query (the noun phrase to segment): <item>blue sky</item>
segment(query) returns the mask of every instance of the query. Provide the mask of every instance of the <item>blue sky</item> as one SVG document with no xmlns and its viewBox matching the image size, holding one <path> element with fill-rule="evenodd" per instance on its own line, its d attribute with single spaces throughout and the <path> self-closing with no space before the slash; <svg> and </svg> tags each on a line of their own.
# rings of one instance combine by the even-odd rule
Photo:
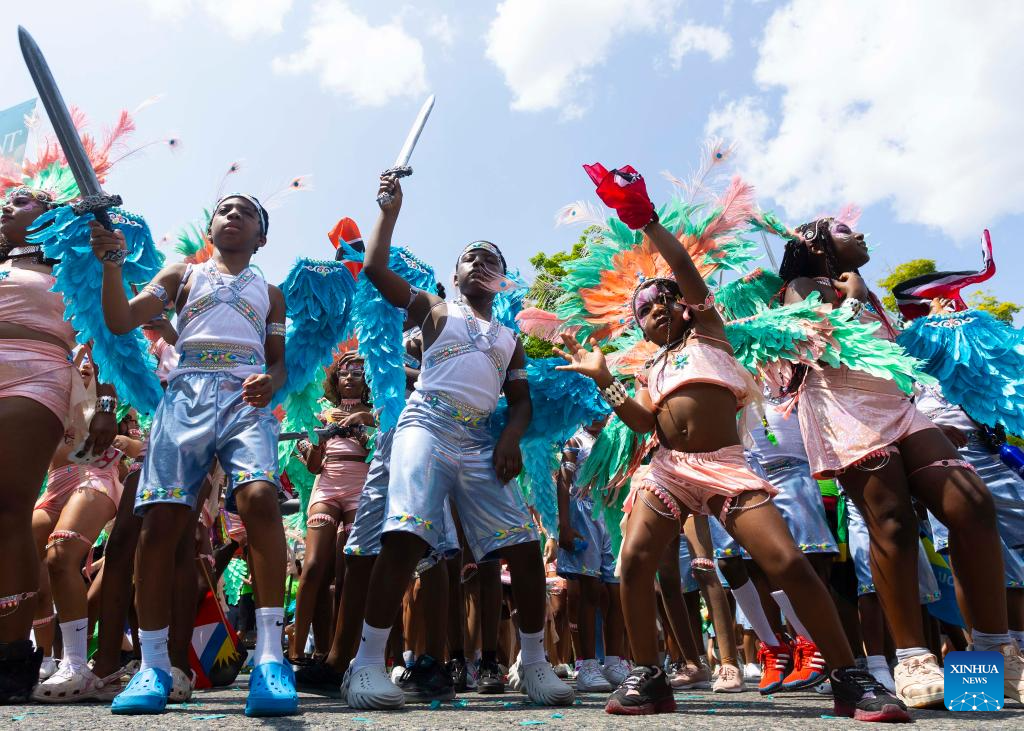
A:
<svg viewBox="0 0 1024 731">
<path fill-rule="evenodd" d="M 424 97 L 435 92 L 438 101 L 415 155 L 396 239 L 429 260 L 446 280 L 462 244 L 479 237 L 493 240 L 522 268 L 535 251 L 567 248 L 579 232 L 554 226 L 554 211 L 575 199 L 595 199 L 581 163 L 632 164 L 645 173 L 657 202 L 673 194 L 663 169 L 684 178 L 698 162 L 698 146 L 712 132 L 739 142 L 735 165 L 758 187 L 759 199 L 793 224 L 851 201 L 864 207 L 861 225 L 878 249 L 865 274 L 873 282 L 895 263 L 914 257 L 937 258 L 941 267 L 966 270 L 981 265 L 976 240 L 984 226 L 992 231 L 1000 273 L 986 286 L 1002 298 L 1024 300 L 1018 282 L 1024 259 L 1017 235 L 1024 210 L 1024 149 L 1019 143 L 1019 70 L 1024 67 L 1024 5 L 1005 3 L 855 2 L 684 2 L 677 0 L 506 0 L 502 2 L 375 3 L 359 0 L 113 0 L 99 4 L 59 1 L 21 5 L 0 20 L 0 62 L 6 71 L 0 108 L 35 96 L 16 43 L 15 25 L 25 24 L 45 52 L 66 99 L 86 111 L 95 132 L 154 94 L 162 98 L 138 113 L 134 144 L 176 137 L 182 145 L 173 153 L 159 143 L 119 164 L 106 186 L 148 219 L 157 238 L 193 221 L 214 199 L 228 165 L 243 162 L 226 187 L 268 196 L 297 175 L 311 175 L 312 189 L 286 197 L 272 213 L 269 245 L 256 259 L 272 281 L 280 281 L 296 255 L 332 257 L 325 233 L 340 216 L 352 216 L 367 234 L 376 215 L 376 175 L 391 163 Z"/>
</svg>

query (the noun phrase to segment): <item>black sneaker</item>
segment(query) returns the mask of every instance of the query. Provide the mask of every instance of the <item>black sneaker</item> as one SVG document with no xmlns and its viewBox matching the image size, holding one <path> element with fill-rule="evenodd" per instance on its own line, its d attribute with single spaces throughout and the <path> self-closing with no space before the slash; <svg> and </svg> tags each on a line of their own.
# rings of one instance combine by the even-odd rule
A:
<svg viewBox="0 0 1024 731">
<path fill-rule="evenodd" d="M 340 691 L 343 675 L 321 660 L 304 660 L 300 662 L 292 661 L 295 668 L 295 681 L 296 689 L 305 692 L 331 697 L 340 697 Z"/>
<path fill-rule="evenodd" d="M 467 666 L 464 660 L 455 658 L 448 663 L 447 669 L 451 676 L 455 692 L 460 693 L 466 692 L 468 689 Z"/>
<path fill-rule="evenodd" d="M 444 666 L 429 655 L 421 655 L 412 666 L 405 671 L 396 685 L 404 691 L 406 703 L 428 703 L 434 700 L 444 701 L 454 699 L 455 693 L 451 675 Z"/>
<path fill-rule="evenodd" d="M 505 691 L 505 685 L 504 676 L 496 663 L 480 661 L 479 676 L 477 683 L 477 692 L 481 694 L 503 694 Z"/>
<path fill-rule="evenodd" d="M 676 711 L 676 704 L 670 684 L 664 671 L 659 668 L 638 665 L 634 667 L 623 683 L 612 693 L 606 705 L 606 713 L 620 715 L 646 715 L 662 713 L 672 713 Z"/>
<path fill-rule="evenodd" d="M 832 670 L 829 677 L 834 699 L 834 715 L 849 717 L 859 721 L 874 722 L 910 722 L 911 720 L 904 703 L 874 679 L 871 674 L 855 667 Z"/>
<path fill-rule="evenodd" d="M 39 671 L 43 657 L 43 650 L 35 649 L 29 640 L 9 642 L 0 642 L 0 705 L 13 704 L 21 704 L 29 702 L 33 688 L 39 681 Z"/>
</svg>

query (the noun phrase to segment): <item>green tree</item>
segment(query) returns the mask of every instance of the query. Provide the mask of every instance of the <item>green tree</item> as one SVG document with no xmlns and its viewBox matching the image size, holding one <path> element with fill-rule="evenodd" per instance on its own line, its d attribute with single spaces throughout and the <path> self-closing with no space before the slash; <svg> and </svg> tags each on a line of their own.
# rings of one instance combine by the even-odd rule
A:
<svg viewBox="0 0 1024 731">
<path fill-rule="evenodd" d="M 899 283 L 918 276 L 934 273 L 936 269 L 935 261 L 930 259 L 915 259 L 895 266 L 886 277 L 880 280 L 879 284 L 887 293 L 883 298 L 883 305 L 889 310 L 893 312 L 897 310 L 896 300 L 891 290 Z"/>
<path fill-rule="evenodd" d="M 1012 302 L 999 300 L 989 292 L 983 290 L 972 293 L 968 299 L 968 304 L 975 309 L 986 311 L 997 319 L 1012 325 L 1015 315 L 1023 309 L 1021 305 Z"/>
</svg>

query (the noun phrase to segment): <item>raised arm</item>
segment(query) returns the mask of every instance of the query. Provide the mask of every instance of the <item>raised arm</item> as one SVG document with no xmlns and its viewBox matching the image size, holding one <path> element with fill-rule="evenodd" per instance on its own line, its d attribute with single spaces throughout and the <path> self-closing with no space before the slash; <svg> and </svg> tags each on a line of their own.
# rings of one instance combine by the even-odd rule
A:
<svg viewBox="0 0 1024 731">
<path fill-rule="evenodd" d="M 125 334 L 161 315 L 170 302 L 181 283 L 185 268 L 184 264 L 178 263 L 167 266 L 136 296 L 129 300 L 124 290 L 120 264 L 104 259 L 104 254 L 109 251 L 124 250 L 126 246 L 123 234 L 119 231 L 109 231 L 93 221 L 90 225 L 93 252 L 102 263 L 103 270 L 102 289 L 102 303 L 104 318 L 108 328 L 115 334 Z"/>
<path fill-rule="evenodd" d="M 671 268 L 675 279 L 685 300 L 691 307 L 690 311 L 695 327 L 698 331 L 722 340 L 725 340 L 724 323 L 709 297 L 710 291 L 686 250 L 678 239 L 655 219 L 643 227 L 644 234 L 648 237 Z"/>
<path fill-rule="evenodd" d="M 392 238 L 403 199 L 402 189 L 398 179 L 392 176 L 381 176 L 379 193 L 389 193 L 390 201 L 381 205 L 381 211 L 367 242 L 364 259 L 363 272 L 390 304 L 407 310 L 415 323 L 422 323 L 434 305 L 442 301 L 437 295 L 412 288 L 407 281 L 390 269 L 389 264 Z"/>
</svg>

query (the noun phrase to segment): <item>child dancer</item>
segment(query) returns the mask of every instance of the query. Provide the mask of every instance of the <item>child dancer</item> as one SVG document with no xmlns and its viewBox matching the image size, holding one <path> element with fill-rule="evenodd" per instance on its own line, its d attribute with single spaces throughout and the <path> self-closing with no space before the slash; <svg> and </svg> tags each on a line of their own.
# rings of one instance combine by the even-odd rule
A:
<svg viewBox="0 0 1024 731">
<path fill-rule="evenodd" d="M 91 565 L 92 546 L 103 527 L 114 517 L 122 490 L 118 475 L 121 451 L 112 446 L 97 458 L 83 464 L 76 454 L 79 450 L 79 438 L 73 429 L 69 429 L 51 464 L 46 491 L 39 498 L 33 516 L 33 529 L 43 556 L 53 603 L 48 592 L 38 604 L 36 628 L 40 619 L 52 618 L 51 609 L 56 605 L 63 643 L 63 655 L 58 670 L 34 690 L 32 699 L 43 702 L 68 702 L 91 698 L 104 683 L 91 672 L 87 664 L 88 617 L 87 590 L 80 569 L 84 560 Z M 88 388 L 96 371 L 87 359 L 82 365 L 82 378 Z"/>
<path fill-rule="evenodd" d="M 932 424 L 892 382 L 844 367 L 799 370 L 788 390 L 801 395 L 799 415 L 804 442 L 815 478 L 835 477 L 866 519 L 871 539 L 872 575 L 897 647 L 898 664 L 894 673 L 897 694 L 913 708 L 940 705 L 943 700 L 943 670 L 927 647 L 917 593 L 918 519 L 910 500 L 911 494 L 949 528 L 951 557 L 960 568 L 964 617 L 970 617 L 975 649 L 999 651 L 1005 655 L 1004 693 L 1018 701 L 1024 692 L 1024 664 L 1008 634 L 1003 569 L 992 496 L 969 464 L 962 459 L 944 434 Z M 786 303 L 798 302 L 815 293 L 824 303 L 847 308 L 856 320 L 877 325 L 876 337 L 893 340 L 896 334 L 880 304 L 857 271 L 870 260 L 864 237 L 841 220 L 822 218 L 799 226 L 787 243 L 781 269 Z"/>
<path fill-rule="evenodd" d="M 256 198 L 234 193 L 216 202 L 209 230 L 216 253 L 202 265 L 173 264 L 163 269 L 144 291 L 128 302 L 116 263 L 103 254 L 124 249 L 124 238 L 92 224 L 93 251 L 103 262 L 103 311 L 109 329 L 122 334 L 159 316 L 172 301 L 177 311 L 180 361 L 168 379 L 168 387 L 156 413 L 135 507 L 143 516 L 136 576 L 136 593 L 143 667 L 111 706 L 115 714 L 159 713 L 164 710 L 171 684 L 167 644 L 172 588 L 163 576 L 183 533 L 190 529 L 200 488 L 216 457 L 230 478 L 226 507 L 239 512 L 246 527 L 259 591 L 258 639 L 246 708 L 247 715 L 286 715 L 298 711 L 292 669 L 282 661 L 283 598 L 287 552 L 277 497 L 277 421 L 267 407 L 275 390 L 284 383 L 285 297 L 249 266 L 252 256 L 266 243 L 269 215 Z"/>
<path fill-rule="evenodd" d="M 315 448 L 307 442 L 299 442 L 307 468 L 319 476 L 309 501 L 307 522 L 306 549 L 296 602 L 294 639 L 290 651 L 292 661 L 301 660 L 317 601 L 328 598 L 330 578 L 334 571 L 336 557 L 353 522 L 368 469 L 366 447 L 370 434 L 366 429 L 374 424 L 369 402 L 369 393 L 363 375 L 363 361 L 353 353 L 345 353 L 333 363 L 327 371 L 324 387 L 325 398 L 335 406 L 323 414 L 331 431 Z M 341 592 L 344 574 L 335 576 L 336 591 Z M 324 645 L 334 636 L 317 639 Z"/>
<path fill-rule="evenodd" d="M 563 450 L 558 479 L 559 551 L 557 557 L 558 575 L 578 583 L 579 593 L 569 592 L 570 602 L 578 606 L 569 608 L 570 616 L 575 616 L 579 634 L 577 657 L 581 659 L 576 678 L 576 689 L 583 692 L 609 692 L 624 680 L 630 670 L 623 656 L 622 637 L 615 630 L 620 624 L 609 619 L 622 613 L 610 539 L 603 518 L 593 518 L 594 503 L 588 491 L 576 485 L 576 474 L 585 462 L 597 437 L 607 421 L 607 416 L 579 430 L 566 444 Z M 607 606 L 603 620 L 606 659 L 603 669 L 598 663 L 596 651 L 596 619 L 598 606 Z M 602 595 L 607 591 L 608 601 L 602 603 Z"/>
<path fill-rule="evenodd" d="M 598 186 L 597 193 L 632 229 L 642 229 L 672 270 L 675 279 L 644 280 L 635 288 L 630 308 L 645 337 L 662 346 L 646 375 L 647 385 L 632 399 L 611 374 L 596 340 L 589 351 L 565 334 L 565 367 L 592 378 L 623 421 L 638 434 L 657 430 L 660 445 L 640 486 L 627 525 L 621 560 L 624 610 L 636 667 L 623 684 L 611 695 L 606 709 L 609 713 L 644 714 L 675 711 L 675 702 L 666 675 L 657 665 L 654 580 L 660 558 L 691 512 L 717 515 L 774 583 L 788 592 L 830 664 L 836 714 L 872 721 L 908 721 L 904 706 L 863 671 L 858 670 L 827 590 L 796 546 L 771 498 L 778 491 L 747 468 L 737 430 L 736 410 L 760 395 L 749 374 L 735 361 L 719 315 L 703 279 L 679 241 L 659 223 L 641 176 L 631 169 L 607 171 L 598 164 L 586 169 Z"/>
<path fill-rule="evenodd" d="M 529 423 L 531 410 L 523 350 L 512 332 L 492 317 L 493 281 L 505 274 L 505 262 L 498 248 L 489 242 L 473 242 L 458 257 L 455 279 L 461 296 L 453 308 L 430 293 L 417 290 L 388 268 L 391 239 L 402 200 L 401 188 L 396 178 L 382 177 L 379 192 L 389 194 L 367 248 L 363 272 L 390 303 L 408 310 L 423 332 L 423 364 L 416 391 L 404 408 L 394 435 L 393 458 L 382 549 L 373 569 L 360 646 L 353 664 L 347 700 L 355 707 L 397 708 L 405 698 L 386 675 L 383 651 L 407 581 L 424 552 L 437 546 L 446 495 L 454 500 L 471 550 L 478 561 L 500 553 L 509 563 L 519 615 L 524 686 L 531 698 L 541 704 L 571 704 L 573 691 L 555 676 L 544 655 L 545 575 L 537 536 L 519 491 L 507 485 L 523 467 L 519 442 Z M 486 426 L 503 389 L 508 402 L 508 424 L 496 442 Z"/>
</svg>

